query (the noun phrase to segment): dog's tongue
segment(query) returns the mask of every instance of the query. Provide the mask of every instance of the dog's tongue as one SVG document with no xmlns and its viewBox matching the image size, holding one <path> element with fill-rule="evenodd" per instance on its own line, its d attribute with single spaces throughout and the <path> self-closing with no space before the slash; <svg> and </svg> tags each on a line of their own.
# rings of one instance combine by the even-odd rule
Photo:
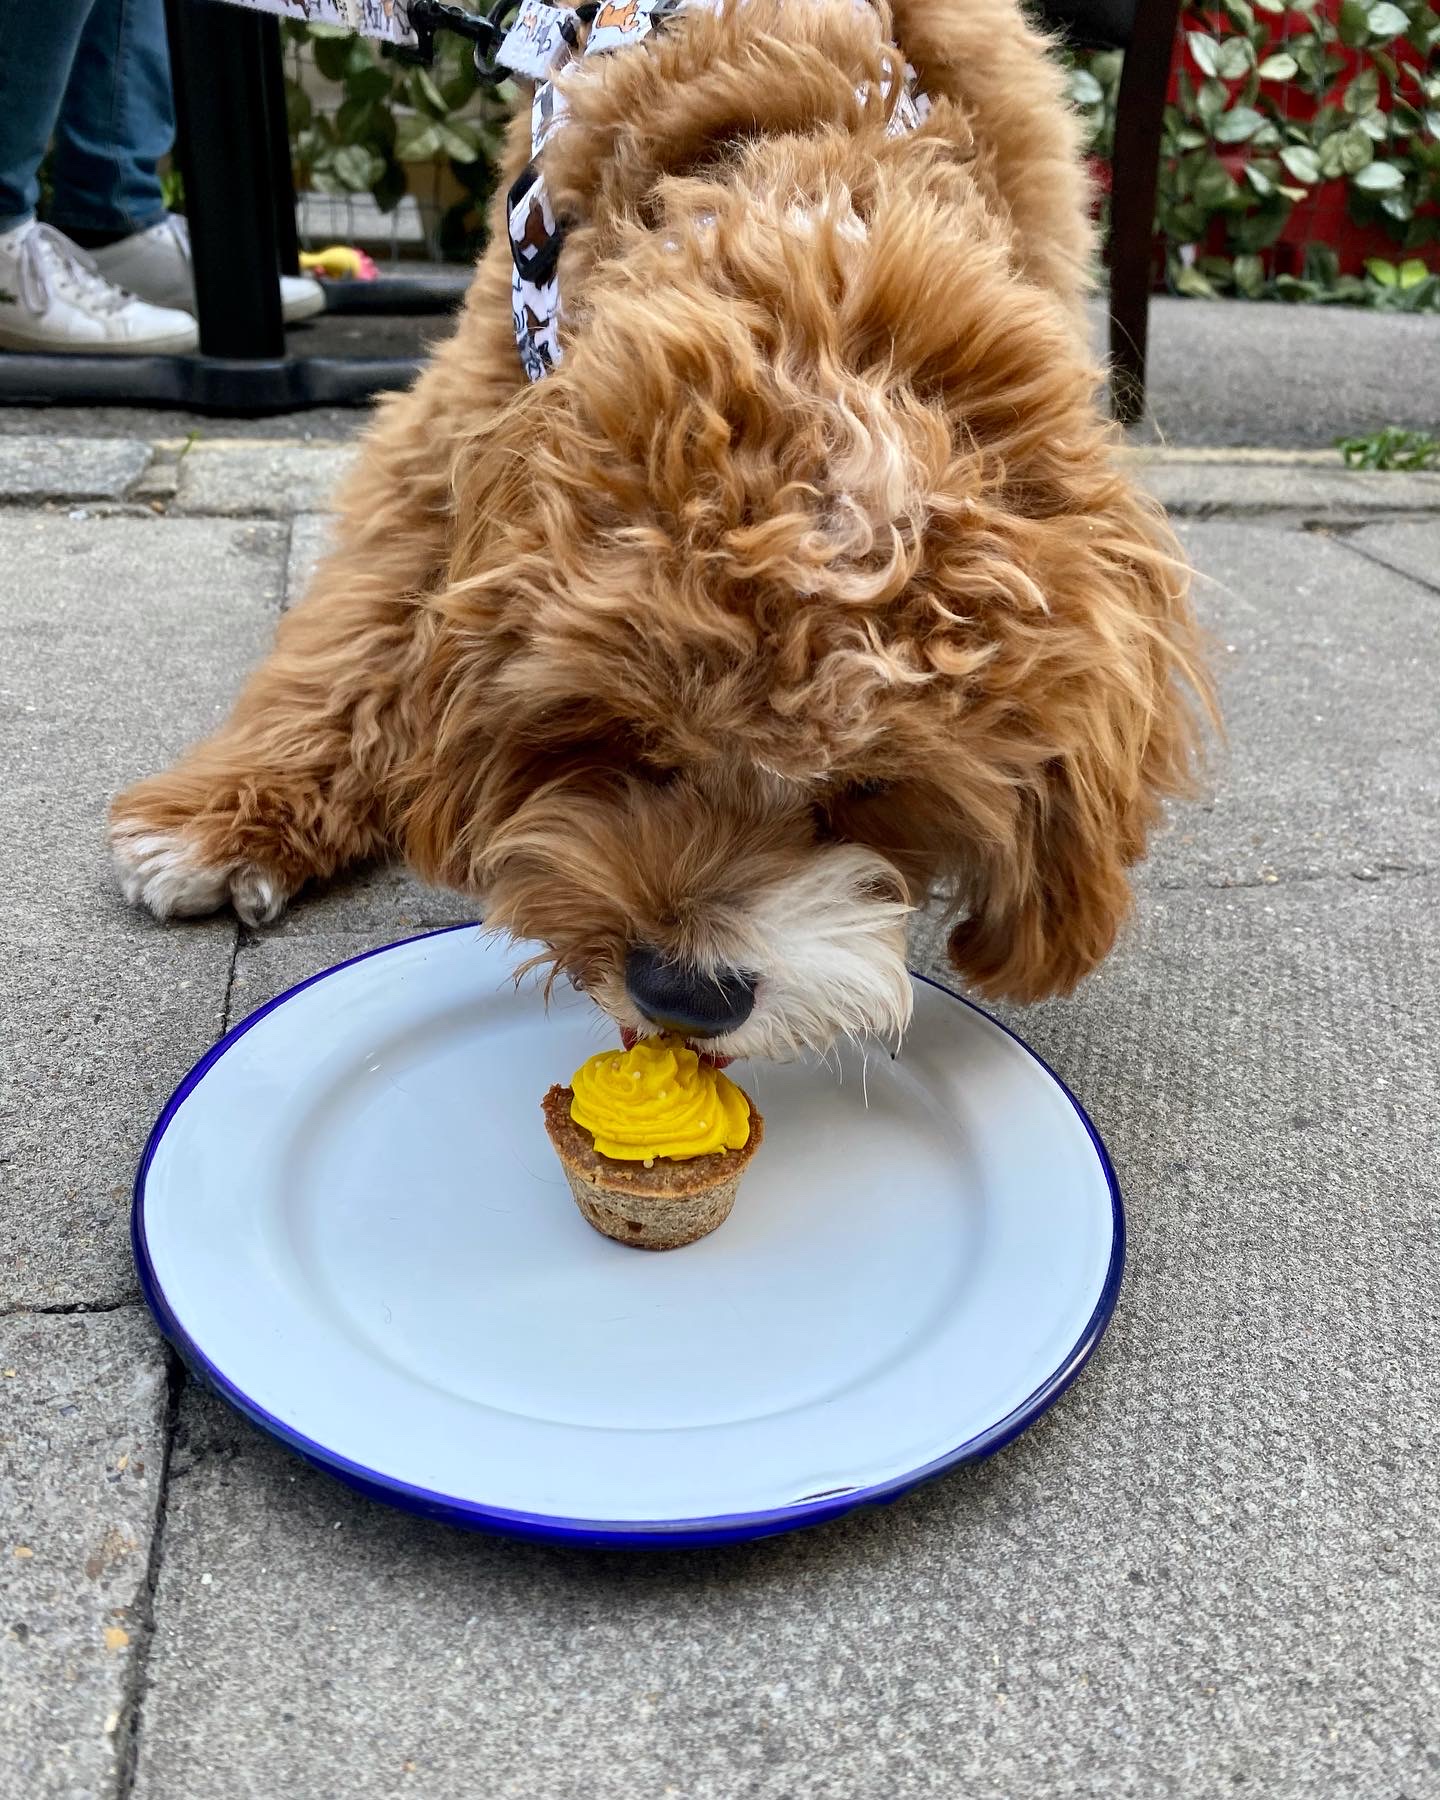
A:
<svg viewBox="0 0 1440 1800">
<path fill-rule="evenodd" d="M 701 1062 L 720 1070 L 728 1066 L 734 1059 L 728 1056 L 714 1054 L 700 1049 L 692 1042 L 689 1047 L 696 1050 Z M 619 1029 L 625 1051 L 631 1049 L 638 1040 L 639 1034 L 633 1027 L 622 1025 Z"/>
</svg>

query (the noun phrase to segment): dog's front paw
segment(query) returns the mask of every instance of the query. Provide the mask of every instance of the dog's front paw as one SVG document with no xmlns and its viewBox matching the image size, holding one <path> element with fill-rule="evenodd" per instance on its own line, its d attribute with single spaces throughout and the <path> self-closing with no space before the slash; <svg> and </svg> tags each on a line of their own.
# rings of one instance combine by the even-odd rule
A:
<svg viewBox="0 0 1440 1800">
<path fill-rule="evenodd" d="M 253 864 L 218 863 L 208 859 L 198 844 L 181 829 L 155 830 L 120 818 L 111 825 L 110 839 L 113 862 L 121 892 L 128 903 L 148 911 L 158 920 L 205 915 L 217 911 L 229 901 L 243 923 L 253 926 L 273 923 L 283 912 L 290 894 L 277 876 Z"/>
</svg>

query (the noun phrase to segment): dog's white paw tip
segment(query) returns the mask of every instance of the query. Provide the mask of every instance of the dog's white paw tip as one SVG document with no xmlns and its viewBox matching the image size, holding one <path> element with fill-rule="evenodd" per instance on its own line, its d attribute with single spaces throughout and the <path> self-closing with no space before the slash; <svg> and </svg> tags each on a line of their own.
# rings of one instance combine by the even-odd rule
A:
<svg viewBox="0 0 1440 1800">
<path fill-rule="evenodd" d="M 143 908 L 159 919 L 203 915 L 219 909 L 229 895 L 229 870 L 205 865 L 181 832 L 132 833 L 116 829 L 111 840 L 113 864 L 121 891 L 128 904 Z"/>
<path fill-rule="evenodd" d="M 219 865 L 204 863 L 192 842 L 182 832 L 128 832 L 117 827 L 111 834 L 112 857 L 121 893 L 129 904 L 145 909 L 159 920 L 206 915 L 217 911 L 229 901 L 243 924 L 257 926 L 273 923 L 285 909 L 289 894 L 274 875 L 253 864 Z"/>
<path fill-rule="evenodd" d="M 284 911 L 288 897 L 275 878 L 256 866 L 243 866 L 232 873 L 230 881 L 230 893 L 234 910 L 243 923 L 249 926 L 262 926 L 275 922 Z"/>
</svg>

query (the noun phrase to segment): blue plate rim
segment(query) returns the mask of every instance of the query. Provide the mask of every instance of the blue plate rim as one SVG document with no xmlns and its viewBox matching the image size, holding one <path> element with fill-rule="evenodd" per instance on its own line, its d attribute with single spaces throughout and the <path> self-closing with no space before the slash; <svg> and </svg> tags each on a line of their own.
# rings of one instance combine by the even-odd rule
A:
<svg viewBox="0 0 1440 1800">
<path fill-rule="evenodd" d="M 427 939 L 484 928 L 477 920 L 420 932 L 370 949 L 308 976 L 272 998 L 226 1032 L 196 1063 L 174 1089 L 146 1140 L 133 1185 L 130 1238 L 142 1295 L 159 1328 L 194 1376 L 270 1437 L 355 1490 L 406 1512 L 465 1528 L 533 1541 L 617 1549 L 698 1548 L 744 1541 L 820 1524 L 864 1507 L 891 1502 L 959 1466 L 986 1458 L 1008 1445 L 1055 1403 L 1082 1371 L 1112 1318 L 1122 1280 L 1127 1243 L 1122 1193 L 1109 1153 L 1086 1109 L 1050 1064 L 995 1015 L 933 978 L 911 970 L 913 978 L 988 1020 L 1046 1072 L 1071 1104 L 1096 1151 L 1113 1206 L 1111 1256 L 1100 1294 L 1078 1339 L 1052 1373 L 1002 1419 L 924 1465 L 869 1487 L 849 1489 L 765 1511 L 671 1521 L 612 1521 L 575 1519 L 511 1510 L 428 1490 L 362 1466 L 295 1430 L 249 1397 L 200 1349 L 171 1308 L 156 1274 L 145 1233 L 145 1177 L 179 1108 L 216 1063 L 263 1018 L 311 986 L 363 961 Z"/>
</svg>

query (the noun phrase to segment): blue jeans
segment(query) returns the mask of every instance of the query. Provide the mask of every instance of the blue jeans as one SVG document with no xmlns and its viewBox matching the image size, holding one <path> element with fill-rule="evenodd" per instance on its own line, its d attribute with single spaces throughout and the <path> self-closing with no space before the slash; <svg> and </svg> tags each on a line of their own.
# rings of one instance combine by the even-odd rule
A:
<svg viewBox="0 0 1440 1800">
<path fill-rule="evenodd" d="M 53 137 L 53 201 L 47 216 L 58 229 L 123 234 L 148 228 L 166 215 L 156 164 L 170 149 L 175 131 L 162 0 L 0 0 L 0 232 L 34 217 L 39 197 L 38 168 Z"/>
</svg>

